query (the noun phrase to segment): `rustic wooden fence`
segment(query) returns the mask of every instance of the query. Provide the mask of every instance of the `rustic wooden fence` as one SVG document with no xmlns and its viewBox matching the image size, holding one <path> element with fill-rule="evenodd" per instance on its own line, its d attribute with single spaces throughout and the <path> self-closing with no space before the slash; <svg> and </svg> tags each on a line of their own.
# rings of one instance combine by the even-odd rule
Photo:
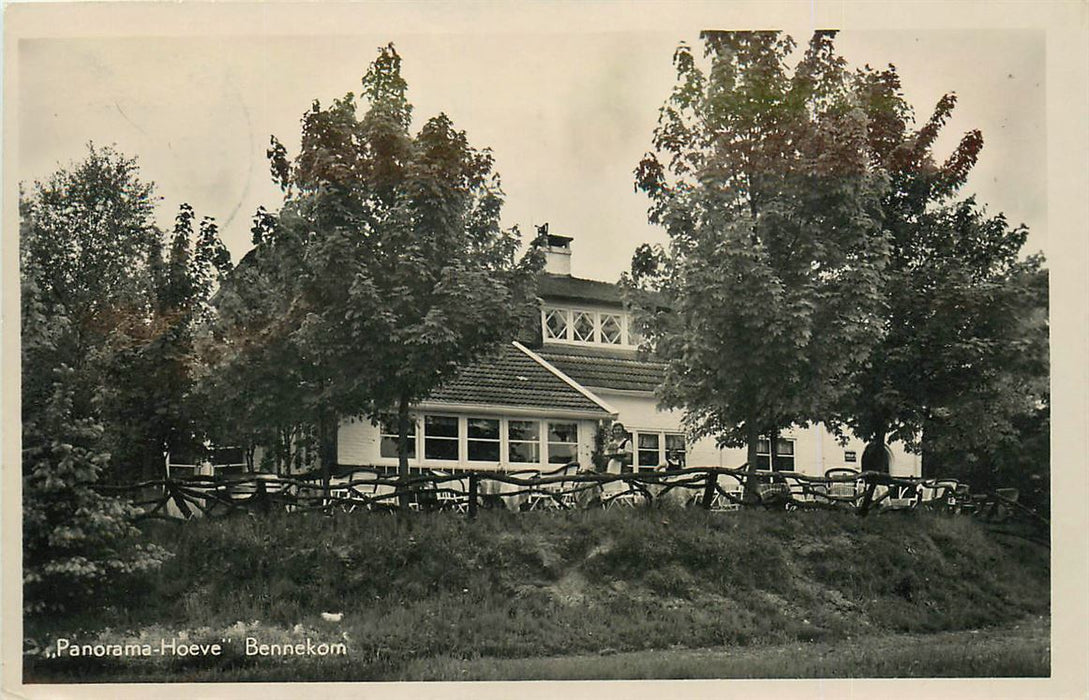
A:
<svg viewBox="0 0 1089 700">
<path fill-rule="evenodd" d="M 995 524 L 1015 520 L 1029 522 L 1041 531 L 1049 529 L 1048 520 L 1018 502 L 1016 488 L 972 494 L 967 484 L 951 479 L 898 477 L 876 472 L 861 472 L 840 468 L 819 476 L 783 471 L 757 471 L 754 498 L 746 500 L 743 489 L 747 468 L 687 468 L 674 471 L 639 472 L 621 475 L 579 471 L 576 463 L 548 472 L 463 472 L 422 471 L 403 478 L 371 469 L 332 478 L 327 488 L 319 479 L 254 474 L 231 478 L 199 477 L 157 480 L 129 485 L 102 485 L 100 491 L 131 498 L 140 510 L 139 518 L 189 519 L 196 517 L 215 517 L 243 511 L 334 512 L 394 511 L 406 504 L 413 511 L 453 511 L 473 516 L 481 509 L 502 508 L 515 511 L 634 507 L 660 505 L 698 507 L 713 511 L 726 511 L 749 507 L 792 509 L 826 508 L 844 509 L 860 514 L 922 508 L 966 513 Z"/>
</svg>

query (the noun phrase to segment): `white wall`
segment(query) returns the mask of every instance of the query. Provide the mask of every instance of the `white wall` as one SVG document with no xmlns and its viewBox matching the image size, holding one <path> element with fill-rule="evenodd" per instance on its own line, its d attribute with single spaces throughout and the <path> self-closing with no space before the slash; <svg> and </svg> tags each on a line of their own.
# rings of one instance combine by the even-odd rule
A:
<svg viewBox="0 0 1089 700">
<path fill-rule="evenodd" d="M 808 475 L 823 475 L 826 470 L 835 467 L 861 468 L 861 457 L 866 443 L 852 436 L 845 445 L 840 445 L 836 437 L 821 423 L 805 428 L 793 427 L 783 431 L 779 437 L 795 440 L 795 470 Z M 627 430 L 634 432 L 642 430 L 681 432 L 681 411 L 659 410 L 654 395 L 612 391 L 601 388 L 591 388 L 593 392 L 618 411 L 619 419 Z M 713 439 L 705 438 L 688 446 L 687 465 L 691 467 L 715 466 L 734 468 L 745 464 L 746 448 L 717 448 Z M 897 476 L 921 476 L 921 456 L 907 453 L 901 443 L 892 443 L 893 461 L 890 473 Z M 849 451 L 855 452 L 855 462 L 848 462 L 845 455 Z"/>
<path fill-rule="evenodd" d="M 846 445 L 841 445 L 835 436 L 820 423 L 806 428 L 795 427 L 782 431 L 780 437 L 795 440 L 795 471 L 820 477 L 828 469 L 836 467 L 861 468 L 861 459 L 865 444 L 857 438 L 850 438 Z M 629 432 L 681 433 L 681 411 L 658 411 L 654 395 L 593 389 L 594 393 L 618 411 L 618 418 Z M 364 466 L 396 466 L 397 459 L 380 457 L 379 429 L 364 418 L 342 421 L 338 438 L 338 462 L 343 465 Z M 739 467 L 746 462 L 746 448 L 718 448 L 712 438 L 705 438 L 687 446 L 686 464 L 691 467 Z M 498 464 L 466 461 L 466 439 L 463 421 L 460 460 L 453 462 L 429 462 L 427 466 L 447 469 L 504 470 L 526 468 L 550 469 L 555 466 L 543 461 L 546 457 L 542 448 L 542 462 L 538 464 L 510 463 L 506 460 L 506 422 L 501 422 L 501 460 Z M 907 453 L 901 443 L 892 443 L 893 461 L 891 473 L 897 476 L 921 476 L 921 456 Z M 592 465 L 596 420 L 578 420 L 578 461 L 586 469 Z M 417 424 L 417 455 L 422 455 L 422 427 Z M 504 418 L 500 412 L 482 412 L 472 414 Z M 535 417 L 515 416 L 521 420 L 531 419 L 548 420 L 550 416 L 540 415 Z M 845 454 L 850 451 L 855 452 L 855 461 L 848 462 Z M 418 457 L 409 464 L 418 468 L 424 464 Z M 574 419 L 554 419 L 569 422 Z"/>
</svg>

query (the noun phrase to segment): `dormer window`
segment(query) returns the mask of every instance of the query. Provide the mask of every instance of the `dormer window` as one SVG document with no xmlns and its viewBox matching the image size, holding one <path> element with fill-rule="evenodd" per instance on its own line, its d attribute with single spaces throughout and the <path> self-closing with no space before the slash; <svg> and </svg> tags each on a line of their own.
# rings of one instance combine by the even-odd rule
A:
<svg viewBox="0 0 1089 700">
<path fill-rule="evenodd" d="M 630 347 L 636 344 L 629 332 L 627 315 L 621 312 L 553 307 L 546 307 L 542 310 L 543 318 L 543 333 L 545 342 L 562 342 L 578 344 L 591 344 Z"/>
<path fill-rule="evenodd" d="M 623 332 L 621 316 L 617 314 L 602 313 L 599 315 L 600 323 L 600 342 L 607 344 L 621 344 L 623 339 Z"/>
<path fill-rule="evenodd" d="M 544 327 L 546 340 L 556 339 L 565 340 L 568 338 L 568 331 L 569 325 L 568 316 L 569 312 L 564 309 L 551 309 L 546 311 Z"/>
<path fill-rule="evenodd" d="M 579 342 L 596 342 L 595 333 L 596 327 L 594 313 L 588 312 L 576 311 L 574 314 L 573 339 Z"/>
</svg>

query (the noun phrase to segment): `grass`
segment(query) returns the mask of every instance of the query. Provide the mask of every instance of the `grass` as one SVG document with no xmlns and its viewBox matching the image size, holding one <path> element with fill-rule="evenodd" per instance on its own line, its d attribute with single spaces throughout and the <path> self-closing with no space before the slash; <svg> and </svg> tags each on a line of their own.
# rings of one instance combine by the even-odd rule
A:
<svg viewBox="0 0 1089 700">
<path fill-rule="evenodd" d="M 706 649 L 672 649 L 603 655 L 578 655 L 517 659 L 456 659 L 444 657 L 414 661 L 400 672 L 401 680 L 454 681 L 680 679 L 793 678 L 823 678 L 1018 677 L 1047 677 L 1050 666 L 1048 626 L 1045 618 L 1033 618 L 1022 624 L 1002 628 L 930 634 L 888 634 L 831 642 Z"/>
<path fill-rule="evenodd" d="M 27 680 L 379 680 L 443 677 L 469 663 L 479 677 L 550 677 L 637 678 L 645 667 L 664 677 L 729 677 L 750 666 L 761 678 L 815 675 L 800 657 L 730 667 L 734 653 L 704 658 L 701 649 L 788 649 L 799 645 L 818 657 L 822 644 L 847 644 L 836 657 L 851 658 L 849 639 L 906 640 L 912 636 L 1000 626 L 1049 613 L 1048 551 L 1026 542 L 995 538 L 970 519 L 921 513 L 860 518 L 838 512 L 745 512 L 725 514 L 699 511 L 648 509 L 515 514 L 484 511 L 474 521 L 455 514 L 268 516 L 150 527 L 144 534 L 176 555 L 152 578 L 130 581 L 96 609 L 64 618 L 26 621 L 26 634 L 47 650 L 60 635 L 86 641 L 170 637 L 183 632 L 193 639 L 233 639 L 225 655 L 212 659 L 59 659 L 27 654 L 24 669 Z M 898 675 L 896 670 L 929 669 L 924 675 L 947 675 L 938 662 L 949 661 L 965 675 L 992 675 L 996 668 L 1040 670 L 1039 640 L 986 656 L 930 652 L 916 644 L 842 662 L 843 675 Z M 263 641 L 348 640 L 348 657 L 246 657 L 239 646 L 249 634 Z M 339 623 L 323 621 L 321 612 L 343 613 Z"/>
</svg>

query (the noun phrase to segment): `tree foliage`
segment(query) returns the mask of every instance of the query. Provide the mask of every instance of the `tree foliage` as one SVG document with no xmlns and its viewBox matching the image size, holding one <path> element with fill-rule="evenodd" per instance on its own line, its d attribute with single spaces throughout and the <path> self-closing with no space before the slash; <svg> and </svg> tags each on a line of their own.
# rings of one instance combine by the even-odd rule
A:
<svg viewBox="0 0 1089 700">
<path fill-rule="evenodd" d="M 399 414 L 402 470 L 407 471 L 406 435 L 409 404 L 419 401 L 462 366 L 514 334 L 533 303 L 535 275 L 542 262 L 536 253 L 518 258 L 519 232 L 499 227 L 502 194 L 490 151 L 474 149 L 444 113 L 429 119 L 412 135 L 412 112 L 398 54 L 392 45 L 382 48 L 361 81 L 366 111 L 359 117 L 356 96 L 350 93 L 326 107 L 315 101 L 302 120 L 301 150 L 293 160 L 274 137 L 269 152 L 271 173 L 286 195 L 277 214 L 258 213 L 254 229 L 254 250 L 242 261 L 217 301 L 222 320 L 216 331 L 225 341 L 212 378 L 224 394 L 245 395 L 254 401 L 241 422 L 251 429 L 299 424 L 316 425 L 325 466 L 335 462 L 335 436 L 340 416 Z"/>
<path fill-rule="evenodd" d="M 1032 424 L 1046 436 L 1048 391 L 1047 277 L 1041 256 L 1021 257 L 1027 234 L 1025 226 L 1011 227 L 1002 214 L 991 216 L 972 198 L 957 198 L 982 148 L 983 136 L 976 130 L 966 133 L 951 154 L 939 163 L 931 149 L 957 103 L 954 93 L 942 97 L 925 123 L 916 129 L 911 108 L 904 100 L 895 67 L 875 71 L 867 66 L 856 74 L 869 118 L 874 162 L 889 173 L 891 186 L 883 202 L 884 218 L 892 243 L 884 280 L 887 305 L 883 320 L 885 332 L 873 349 L 864 374 L 845 398 L 843 421 L 863 438 L 881 440 L 887 436 L 923 450 L 927 470 L 965 477 L 981 488 L 1024 483 L 1008 466 L 1019 442 L 1032 441 Z M 1017 460 L 1037 475 L 1046 474 L 1047 450 Z M 999 463 L 1006 463 L 1004 482 L 996 480 Z"/>
<path fill-rule="evenodd" d="M 833 51 L 833 32 L 817 32 L 792 72 L 786 62 L 794 43 L 777 32 L 715 32 L 705 34 L 707 71 L 683 44 L 674 55 L 679 80 L 660 114 L 654 147 L 636 169 L 636 185 L 651 196 L 650 220 L 670 233 L 669 249 L 640 248 L 626 282 L 648 339 L 670 364 L 661 396 L 664 405 L 685 408 L 688 428 L 695 436 L 716 435 L 726 445 L 751 443 L 756 432 L 773 435 L 778 426 L 820 420 L 879 444 L 891 437 L 927 454 L 927 464 L 951 468 L 983 486 L 993 485 L 996 471 L 1031 459 L 1014 445 L 1046 442 L 1047 408 L 1046 276 L 1040 256 L 1020 257 L 1027 231 L 989 214 L 971 198 L 957 199 L 984 143 L 979 131 L 969 131 L 945 160 L 936 159 L 932 149 L 957 102 L 954 93 L 943 96 L 927 120 L 917 127 L 895 68 L 850 70 Z"/>
<path fill-rule="evenodd" d="M 660 397 L 665 406 L 685 408 L 685 423 L 692 437 L 715 436 L 722 445 L 749 444 L 749 463 L 754 466 L 757 435 L 776 435 L 780 428 L 822 419 L 860 368 L 879 333 L 882 298 L 881 277 L 889 250 L 880 207 L 888 185 L 883 173 L 873 166 L 866 115 L 859 107 L 854 82 L 832 47 L 833 32 L 818 32 L 793 70 L 786 63 L 795 43 L 779 32 L 710 32 L 704 34 L 706 71 L 685 44 L 676 51 L 677 84 L 660 113 L 653 147 L 636 170 L 637 186 L 651 197 L 650 221 L 662 225 L 670 236 L 668 249 L 639 248 L 625 281 L 645 336 L 668 366 Z"/>
<path fill-rule="evenodd" d="M 86 159 L 69 170 L 62 169 L 20 196 L 24 559 L 25 603 L 30 612 L 85 603 L 111 576 L 138 572 L 158 565 L 164 552 L 134 545 L 130 539 L 129 508 L 94 491 L 93 487 L 103 473 L 113 470 L 115 440 L 126 418 L 109 403 L 116 395 L 138 396 L 138 378 L 124 376 L 125 387 L 111 386 L 110 378 L 119 358 L 147 337 L 153 325 L 150 301 L 156 296 L 154 274 L 161 256 L 161 236 L 153 221 L 153 187 L 139 179 L 136 163 L 112 150 L 92 147 Z"/>
</svg>

